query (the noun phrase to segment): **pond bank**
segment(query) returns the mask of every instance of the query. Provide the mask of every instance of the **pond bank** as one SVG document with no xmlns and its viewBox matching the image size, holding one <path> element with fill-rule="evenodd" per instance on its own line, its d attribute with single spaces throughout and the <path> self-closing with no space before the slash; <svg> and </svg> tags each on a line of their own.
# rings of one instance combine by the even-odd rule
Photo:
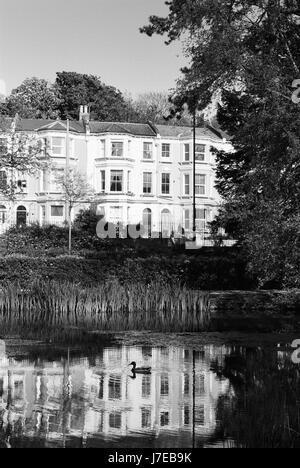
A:
<svg viewBox="0 0 300 468">
<path fill-rule="evenodd" d="M 210 317 L 210 329 L 222 331 L 235 330 L 254 332 L 268 332 L 277 331 L 290 332 L 300 330 L 300 290 L 280 291 L 262 291 L 229 291 L 211 292 L 209 301 Z"/>
</svg>

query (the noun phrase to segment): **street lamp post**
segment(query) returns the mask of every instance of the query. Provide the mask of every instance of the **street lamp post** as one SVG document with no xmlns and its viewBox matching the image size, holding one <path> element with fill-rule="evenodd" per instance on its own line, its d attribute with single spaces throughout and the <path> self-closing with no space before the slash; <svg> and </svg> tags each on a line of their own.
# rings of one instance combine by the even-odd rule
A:
<svg viewBox="0 0 300 468">
<path fill-rule="evenodd" d="M 193 111 L 193 235 L 195 241 L 196 233 L 196 106 Z"/>
</svg>

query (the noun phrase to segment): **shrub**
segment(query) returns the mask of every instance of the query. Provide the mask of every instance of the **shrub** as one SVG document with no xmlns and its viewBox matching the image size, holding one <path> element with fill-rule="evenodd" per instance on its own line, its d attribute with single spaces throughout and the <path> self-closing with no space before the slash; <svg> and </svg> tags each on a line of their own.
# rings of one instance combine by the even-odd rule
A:
<svg viewBox="0 0 300 468">
<path fill-rule="evenodd" d="M 74 229 L 81 232 L 87 233 L 93 236 L 96 236 L 96 229 L 98 221 L 103 217 L 96 214 L 96 209 L 92 208 L 84 210 L 80 210 L 80 211 L 76 217 L 73 224 Z"/>
</svg>

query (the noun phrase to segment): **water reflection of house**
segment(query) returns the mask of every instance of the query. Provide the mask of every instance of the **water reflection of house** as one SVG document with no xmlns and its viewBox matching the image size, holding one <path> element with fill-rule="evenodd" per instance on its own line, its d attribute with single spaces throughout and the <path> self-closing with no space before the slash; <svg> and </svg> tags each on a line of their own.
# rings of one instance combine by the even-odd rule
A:
<svg viewBox="0 0 300 468">
<path fill-rule="evenodd" d="M 157 436 L 165 433 L 183 431 L 188 434 L 193 432 L 200 436 L 208 436 L 212 434 L 216 425 L 215 407 L 218 397 L 228 389 L 228 381 L 220 381 L 210 369 L 211 362 L 214 357 L 212 348 L 205 346 L 201 352 L 193 352 L 173 347 L 169 348 L 120 347 L 104 349 L 103 354 L 90 363 L 88 359 L 64 360 L 57 362 L 30 362 L 4 358 L 0 362 L 0 413 L 5 427 L 9 425 L 12 429 L 16 423 L 30 437 L 44 437 L 50 441 L 72 436 L 85 438 L 95 436 L 110 439 L 136 433 Z M 132 380 L 128 363 L 133 360 L 148 364 L 152 367 L 152 375 L 138 375 Z"/>
</svg>

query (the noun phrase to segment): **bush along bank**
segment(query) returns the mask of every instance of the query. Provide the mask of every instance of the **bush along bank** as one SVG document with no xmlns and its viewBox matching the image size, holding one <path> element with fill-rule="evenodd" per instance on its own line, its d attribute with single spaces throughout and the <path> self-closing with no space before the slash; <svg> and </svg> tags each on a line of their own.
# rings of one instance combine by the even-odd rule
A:
<svg viewBox="0 0 300 468">
<path fill-rule="evenodd" d="M 18 282 L 24 286 L 29 285 L 34 281 L 44 279 L 48 280 L 67 281 L 84 285 L 95 285 L 113 278 L 117 279 L 121 282 L 141 282 L 148 283 L 157 277 L 162 283 L 177 282 L 193 289 L 206 290 L 219 290 L 242 289 L 246 290 L 255 287 L 255 283 L 247 277 L 242 261 L 237 260 L 235 256 L 230 257 L 221 255 L 208 256 L 190 255 L 169 256 L 161 254 L 151 254 L 143 257 L 137 256 L 135 251 L 130 257 L 127 252 L 121 251 L 112 252 L 102 250 L 91 256 L 74 255 L 70 256 L 65 254 L 53 257 L 48 255 L 36 255 L 31 257 L 19 254 L 8 255 L 0 258 L 0 282 L 11 281 Z"/>
</svg>

